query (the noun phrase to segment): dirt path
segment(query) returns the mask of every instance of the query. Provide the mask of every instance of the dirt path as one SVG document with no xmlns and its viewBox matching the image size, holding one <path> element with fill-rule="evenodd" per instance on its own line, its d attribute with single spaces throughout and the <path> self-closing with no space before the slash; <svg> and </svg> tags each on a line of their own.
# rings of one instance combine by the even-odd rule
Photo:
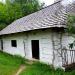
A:
<svg viewBox="0 0 75 75">
<path fill-rule="evenodd" d="M 22 71 L 26 69 L 26 66 L 25 65 L 21 65 L 19 69 L 15 75 L 19 75 Z"/>
<path fill-rule="evenodd" d="M 19 69 L 15 75 L 19 75 L 22 71 L 26 69 L 26 66 L 25 65 L 21 65 Z M 33 61 L 27 61 L 26 63 L 30 65 L 34 64 L 33 63 Z"/>
</svg>

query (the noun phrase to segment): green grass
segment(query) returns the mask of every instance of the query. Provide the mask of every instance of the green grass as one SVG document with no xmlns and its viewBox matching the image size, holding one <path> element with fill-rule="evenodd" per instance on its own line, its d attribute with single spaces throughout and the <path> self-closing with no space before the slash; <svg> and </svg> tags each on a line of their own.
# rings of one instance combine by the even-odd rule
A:
<svg viewBox="0 0 75 75">
<path fill-rule="evenodd" d="M 23 64 L 27 67 L 25 69 L 24 71 L 22 71 L 20 75 L 75 75 L 75 70 L 72 71 L 71 72 L 64 72 L 62 69 L 59 68 L 55 70 L 53 66 L 50 66 L 50 65 L 44 64 L 39 62 L 35 62 L 32 65 L 29 65 L 26 62 L 29 62 L 23 58 L 19 56 L 16 56 L 17 55 L 13 56 L 6 53 L 0 52 L 0 75 L 15 75 L 16 72 L 16 73 L 20 66 Z M 25 62 L 26 61 L 26 62 Z"/>
<path fill-rule="evenodd" d="M 19 56 L 13 56 L 6 53 L 0 52 L 0 75 L 14 75 L 17 71 L 22 63 L 23 65 L 25 61 L 24 60 L 24 59 Z"/>
<path fill-rule="evenodd" d="M 45 64 L 38 62 L 33 63 L 30 67 L 29 65 L 28 68 L 19 75 L 54 75 L 55 71 L 55 69 L 51 66 L 50 68 L 50 65 Z M 58 74 L 57 73 L 57 75 L 58 75 Z"/>
<path fill-rule="evenodd" d="M 30 66 L 26 67 L 28 68 L 24 70 L 20 75 L 75 75 L 75 71 L 67 72 L 63 72 L 65 71 L 59 68 L 55 70 L 52 66 L 45 64 L 37 62 L 34 63 Z"/>
</svg>

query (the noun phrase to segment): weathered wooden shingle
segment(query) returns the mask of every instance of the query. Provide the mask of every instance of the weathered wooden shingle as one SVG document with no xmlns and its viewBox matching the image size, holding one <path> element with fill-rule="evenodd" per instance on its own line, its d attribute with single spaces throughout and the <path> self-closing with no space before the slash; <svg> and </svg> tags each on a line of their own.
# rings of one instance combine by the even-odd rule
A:
<svg viewBox="0 0 75 75">
<path fill-rule="evenodd" d="M 65 14 L 65 10 L 63 6 L 62 6 L 60 2 L 61 1 L 57 2 L 41 10 L 29 15 L 19 19 L 15 21 L 11 24 L 5 28 L 0 32 L 0 35 L 8 34 L 21 32 L 33 30 L 38 29 L 48 28 L 55 27 L 65 27 L 65 22 L 66 24 L 65 19 L 66 21 L 66 16 L 63 14 Z"/>
</svg>

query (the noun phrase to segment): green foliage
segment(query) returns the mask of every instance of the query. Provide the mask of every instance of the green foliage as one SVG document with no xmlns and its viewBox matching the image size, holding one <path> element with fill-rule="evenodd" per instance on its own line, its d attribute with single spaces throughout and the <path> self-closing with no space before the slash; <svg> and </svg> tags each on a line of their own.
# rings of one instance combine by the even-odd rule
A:
<svg viewBox="0 0 75 75">
<path fill-rule="evenodd" d="M 0 30 L 1 30 L 7 26 L 5 23 L 0 23 Z"/>
<path fill-rule="evenodd" d="M 69 43 L 69 49 L 72 49 L 74 45 L 73 44 L 72 42 L 70 45 Z"/>
<path fill-rule="evenodd" d="M 6 3 L 5 4 L 1 3 L 0 4 L 0 30 L 4 28 L 6 26 L 13 22 L 15 20 L 30 14 L 39 10 L 43 7 L 43 4 L 40 4 L 38 0 L 6 0 Z M 3 25 L 2 26 L 2 24 L 3 24 Z"/>
<path fill-rule="evenodd" d="M 71 34 L 75 34 L 75 15 L 70 15 L 72 14 L 68 15 L 67 22 L 67 31 Z"/>
<path fill-rule="evenodd" d="M 75 15 L 70 14 L 68 15 L 67 16 L 67 32 L 73 36 L 75 39 L 74 33 L 75 35 Z M 69 44 L 69 48 L 72 49 L 75 45 L 75 41 L 72 41 L 74 42 Z"/>
</svg>

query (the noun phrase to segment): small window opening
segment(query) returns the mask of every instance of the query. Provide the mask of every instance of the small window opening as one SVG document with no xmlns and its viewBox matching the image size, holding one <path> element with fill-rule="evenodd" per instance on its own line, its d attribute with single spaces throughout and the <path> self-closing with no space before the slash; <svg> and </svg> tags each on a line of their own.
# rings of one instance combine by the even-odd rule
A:
<svg viewBox="0 0 75 75">
<path fill-rule="evenodd" d="M 15 40 L 11 40 L 11 46 L 13 47 L 17 47 L 17 41 Z"/>
</svg>

